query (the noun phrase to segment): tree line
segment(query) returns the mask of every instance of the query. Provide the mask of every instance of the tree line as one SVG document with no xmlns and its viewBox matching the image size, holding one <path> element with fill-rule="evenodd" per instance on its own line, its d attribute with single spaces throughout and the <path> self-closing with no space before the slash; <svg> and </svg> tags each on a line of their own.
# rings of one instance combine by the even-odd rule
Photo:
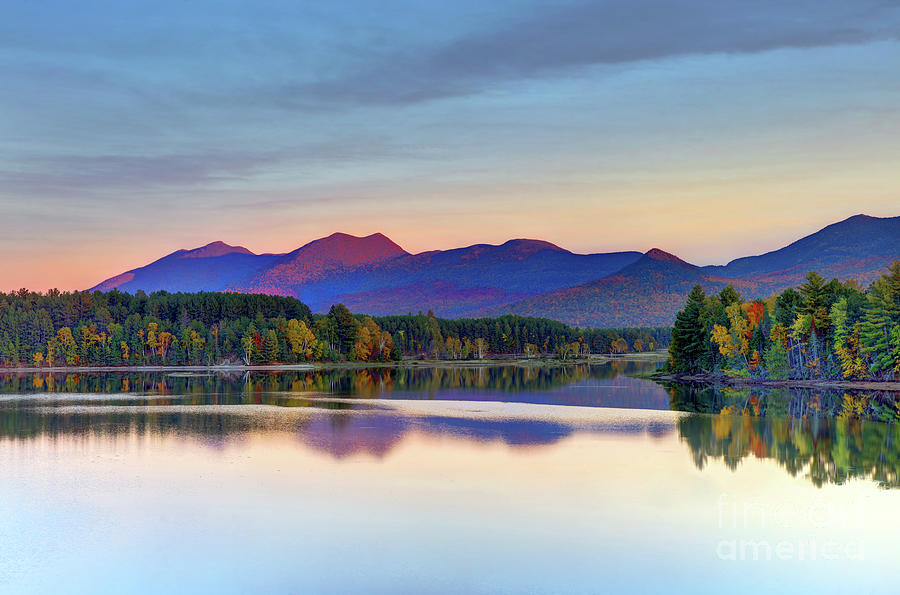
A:
<svg viewBox="0 0 900 595">
<path fill-rule="evenodd" d="M 313 315 L 307 306 L 295 298 L 257 294 L 202 292 L 194 293 L 138 292 L 133 295 L 115 290 L 107 292 L 31 292 L 25 289 L 0 295 L 0 365 L 45 367 L 66 366 L 193 365 L 296 363 L 318 361 L 394 361 L 406 356 L 426 358 L 475 359 L 506 355 L 533 357 L 550 355 L 565 359 L 596 353 L 647 351 L 668 345 L 670 328 L 579 329 L 549 320 L 511 316 L 478 319 L 448 320 L 435 317 L 433 313 L 375 318 L 353 313 L 339 303 L 326 314 Z"/>
<path fill-rule="evenodd" d="M 404 354 L 449 359 L 481 359 L 487 354 L 532 357 L 550 355 L 566 359 L 595 354 L 623 353 L 652 351 L 668 345 L 672 330 L 667 327 L 646 327 L 603 329 L 582 329 L 549 319 L 504 315 L 496 318 L 450 319 L 437 318 L 430 312 L 426 314 L 378 317 L 375 322 L 391 334 Z"/>
<path fill-rule="evenodd" d="M 849 379 L 900 380 L 900 260 L 889 266 L 887 272 L 865 289 L 854 281 L 828 281 L 815 272 L 808 273 L 805 283 L 764 300 L 745 301 L 733 287 L 729 286 L 716 295 L 707 296 L 699 285 L 693 288 L 683 309 L 677 314 L 670 343 L 668 369 L 676 373 L 694 374 L 700 372 L 769 379 Z"/>
</svg>

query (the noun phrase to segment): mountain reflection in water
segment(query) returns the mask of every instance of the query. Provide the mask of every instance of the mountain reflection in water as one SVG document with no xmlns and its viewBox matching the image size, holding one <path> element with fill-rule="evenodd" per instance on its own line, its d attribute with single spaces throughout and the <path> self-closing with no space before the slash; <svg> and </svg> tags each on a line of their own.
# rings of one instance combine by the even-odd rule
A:
<svg viewBox="0 0 900 595">
<path fill-rule="evenodd" d="M 799 390 L 732 390 L 677 384 L 662 385 L 627 376 L 655 369 L 654 363 L 616 362 L 611 364 L 546 367 L 517 366 L 384 368 L 319 371 L 261 372 L 228 375 L 147 373 L 7 374 L 0 377 L 0 441 L 69 437 L 176 436 L 216 446 L 263 432 L 289 434 L 308 447 L 339 459 L 359 454 L 383 458 L 412 434 L 444 436 L 475 443 L 499 442 L 514 448 L 542 447 L 559 442 L 577 433 L 664 436 L 677 434 L 697 468 L 703 470 L 714 460 L 739 473 L 742 461 L 751 458 L 772 460 L 792 476 L 805 478 L 818 487 L 860 478 L 891 488 L 900 486 L 900 461 L 896 403 L 893 395 Z M 671 410 L 687 413 L 632 417 L 627 421 L 594 415 L 582 407 Z M 398 403 L 430 401 L 465 403 L 462 409 L 404 409 Z M 540 405 L 532 408 L 496 406 L 493 402 Z"/>
</svg>

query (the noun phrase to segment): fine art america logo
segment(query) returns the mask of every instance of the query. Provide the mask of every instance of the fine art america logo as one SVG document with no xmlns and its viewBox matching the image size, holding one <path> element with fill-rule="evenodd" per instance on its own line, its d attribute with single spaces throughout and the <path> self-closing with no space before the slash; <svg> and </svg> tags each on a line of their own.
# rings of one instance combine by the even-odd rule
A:
<svg viewBox="0 0 900 595">
<path fill-rule="evenodd" d="M 865 560 L 864 543 L 859 537 L 865 530 L 865 507 L 862 499 L 846 502 L 817 502 L 806 505 L 787 503 L 773 505 L 754 499 L 741 499 L 734 495 L 722 493 L 717 502 L 718 526 L 724 537 L 716 543 L 716 556 L 722 561 L 800 561 Z"/>
</svg>

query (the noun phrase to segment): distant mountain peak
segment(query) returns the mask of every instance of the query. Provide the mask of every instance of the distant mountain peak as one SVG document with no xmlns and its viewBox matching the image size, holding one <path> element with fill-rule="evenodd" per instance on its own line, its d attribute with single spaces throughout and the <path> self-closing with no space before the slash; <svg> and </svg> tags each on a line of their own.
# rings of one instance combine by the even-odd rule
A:
<svg viewBox="0 0 900 595">
<path fill-rule="evenodd" d="M 431 309 L 447 317 L 510 313 L 547 317 L 583 326 L 670 325 L 691 287 L 699 283 L 710 292 L 732 283 L 747 299 L 765 297 L 801 282 L 809 270 L 818 270 L 825 278 L 854 279 L 866 284 L 879 276 L 887 264 L 900 258 L 900 217 L 878 217 L 857 213 L 775 251 L 736 260 L 726 266 L 697 267 L 658 247 L 642 253 L 575 254 L 544 240 L 515 238 L 498 245 L 480 244 L 411 255 L 381 232 L 361 237 L 339 232 L 306 244 L 287 254 L 259 254 L 219 241 L 198 248 L 173 252 L 151 264 L 124 272 L 100 284 L 94 289 L 130 291 L 244 291 L 295 296 L 308 303 L 316 312 L 325 312 L 334 303 L 346 303 L 353 311 L 384 315 Z"/>
<path fill-rule="evenodd" d="M 653 260 L 683 266 L 695 268 L 695 266 L 687 262 L 672 254 L 657 248 L 654 248 L 645 253 L 645 257 Z"/>
<path fill-rule="evenodd" d="M 326 237 L 314 240 L 295 250 L 291 254 L 305 253 L 313 250 L 322 251 L 334 251 L 334 257 L 344 258 L 356 255 L 353 259 L 362 262 L 385 260 L 408 254 L 405 250 L 382 233 L 376 233 L 366 236 L 356 236 L 341 232 L 336 232 Z"/>
<path fill-rule="evenodd" d="M 893 219 L 898 218 L 882 218 L 860 213 L 834 223 L 828 225 L 818 231 L 810 235 L 814 236 L 819 233 L 837 229 L 850 228 L 860 226 L 877 225 L 883 222 L 889 222 Z"/>
<path fill-rule="evenodd" d="M 816 270 L 822 274 L 848 278 L 852 274 L 855 278 L 868 282 L 872 280 L 871 272 L 878 269 L 891 260 L 896 259 L 900 245 L 900 217 L 877 217 L 864 214 L 857 214 L 841 221 L 833 223 L 782 248 L 759 255 L 739 258 L 730 262 L 724 267 L 714 267 L 717 273 L 731 277 L 741 277 L 778 274 L 794 283 L 810 270 Z M 864 278 L 851 271 L 861 266 L 871 267 Z M 865 260 L 873 265 L 865 265 Z"/>
<path fill-rule="evenodd" d="M 252 276 L 238 280 L 229 286 L 231 290 L 294 295 L 305 284 L 321 281 L 333 275 L 343 274 L 369 266 L 384 263 L 408 255 L 406 251 L 383 234 L 377 233 L 362 237 L 340 232 L 336 232 L 326 237 L 314 240 L 287 254 L 279 255 L 271 266 L 257 271 Z"/>
<path fill-rule="evenodd" d="M 248 254 L 250 255 L 255 254 L 243 246 L 233 246 L 221 241 L 214 241 L 204 246 L 189 250 L 180 250 L 178 253 L 180 258 L 202 258 L 217 257 L 235 253 Z"/>
<path fill-rule="evenodd" d="M 570 252 L 557 245 L 547 241 L 541 240 L 522 238 L 511 239 L 502 244 L 503 247 L 511 248 L 521 252 L 528 252 L 532 253 L 544 250 L 549 250 L 561 252 Z"/>
</svg>

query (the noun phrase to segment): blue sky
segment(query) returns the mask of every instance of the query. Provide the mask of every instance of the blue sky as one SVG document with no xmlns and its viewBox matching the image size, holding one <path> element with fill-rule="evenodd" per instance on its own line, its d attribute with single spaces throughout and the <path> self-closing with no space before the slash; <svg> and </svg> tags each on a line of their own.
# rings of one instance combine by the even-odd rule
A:
<svg viewBox="0 0 900 595">
<path fill-rule="evenodd" d="M 172 251 L 219 239 L 260 251 L 285 251 L 337 230 L 361 234 L 383 231 L 411 252 L 526 236 L 543 238 L 580 252 L 661 247 L 699 264 L 722 263 L 737 256 L 773 249 L 855 212 L 897 216 L 900 153 L 900 3 L 887 1 L 603 1 L 583 3 L 513 1 L 481 2 L 33 2 L 6 0 L 0 25 L 0 250 L 3 287 L 83 287 Z"/>
</svg>

